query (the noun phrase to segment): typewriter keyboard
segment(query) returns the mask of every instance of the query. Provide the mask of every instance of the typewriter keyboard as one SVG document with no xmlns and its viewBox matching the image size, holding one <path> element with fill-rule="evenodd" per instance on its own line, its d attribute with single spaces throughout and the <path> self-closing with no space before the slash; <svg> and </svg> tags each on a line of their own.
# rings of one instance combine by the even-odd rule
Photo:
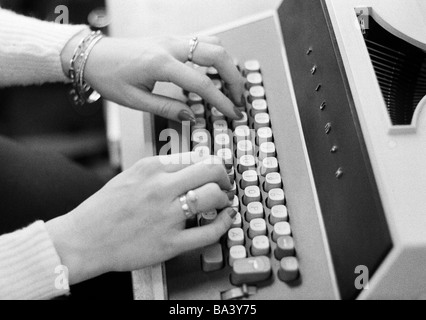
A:
<svg viewBox="0 0 426 320">
<path fill-rule="evenodd" d="M 191 127 L 191 149 L 200 156 L 211 154 L 217 155 L 223 159 L 233 188 L 229 194 L 234 209 L 238 212 L 232 227 L 220 242 L 204 249 L 201 255 L 201 267 L 204 272 L 211 273 L 229 267 L 230 283 L 236 287 L 259 286 L 275 281 L 292 282 L 299 278 L 299 267 L 286 202 L 285 187 L 282 182 L 271 121 L 268 111 L 267 93 L 264 88 L 261 67 L 258 61 L 246 61 L 239 69 L 246 80 L 245 101 L 247 105 L 239 109 L 245 115 L 241 120 L 230 121 L 216 108 L 204 102 L 201 97 L 193 93 L 186 93 L 189 105 L 197 117 L 196 124 Z M 200 69 L 210 77 L 218 89 L 227 94 L 224 84 L 214 68 Z M 196 222 L 200 225 L 211 223 L 217 215 L 217 211 L 199 214 Z M 222 293 L 222 298 L 235 298 L 234 291 Z"/>
</svg>

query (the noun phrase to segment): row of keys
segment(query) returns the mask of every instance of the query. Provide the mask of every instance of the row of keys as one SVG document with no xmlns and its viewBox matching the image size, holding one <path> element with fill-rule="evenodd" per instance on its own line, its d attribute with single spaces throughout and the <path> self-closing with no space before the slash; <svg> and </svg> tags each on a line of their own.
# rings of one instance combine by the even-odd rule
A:
<svg viewBox="0 0 426 320">
<path fill-rule="evenodd" d="M 271 254 L 281 262 L 278 277 L 283 281 L 290 281 L 296 279 L 298 272 L 297 260 L 293 257 L 295 253 L 291 227 L 289 223 L 285 195 L 280 174 L 276 151 L 263 81 L 259 63 L 255 61 L 249 61 L 244 65 L 243 74 L 246 78 L 246 91 L 247 109 L 242 109 L 243 119 L 228 122 L 224 115 L 216 108 L 205 104 L 201 97 L 194 94 L 188 96 L 189 104 L 197 119 L 196 123 L 191 129 L 193 145 L 193 150 L 201 156 L 214 153 L 223 159 L 233 188 L 227 195 L 233 200 L 232 207 L 238 212 L 231 227 L 226 236 L 226 244 L 229 250 L 227 262 L 232 268 L 231 282 L 236 285 L 251 284 L 267 280 L 271 275 L 272 270 L 269 255 Z M 220 269 L 224 264 L 221 245 L 215 244 L 204 251 L 202 257 L 203 270 L 207 272 Z M 212 223 L 218 212 L 202 213 L 199 220 L 201 226 Z M 224 89 L 217 72 L 207 71 L 220 91 Z M 262 199 L 263 195 L 261 188 L 266 194 L 266 199 Z M 264 204 L 270 213 L 266 216 Z M 269 235 L 268 224 L 272 227 Z M 245 206 L 245 212 L 240 211 Z"/>
<path fill-rule="evenodd" d="M 265 166 L 263 163 L 260 169 L 260 175 L 265 177 L 265 181 L 263 187 L 266 193 L 273 189 L 282 188 L 282 182 L 280 174 L 278 172 L 278 166 Z M 253 170 L 247 170 L 242 173 L 242 178 L 240 184 L 240 188 L 245 189 L 251 186 L 259 186 L 259 171 Z"/>
<path fill-rule="evenodd" d="M 272 269 L 270 259 L 265 256 L 259 256 L 236 260 L 233 265 L 233 272 L 231 276 L 231 281 L 234 285 L 255 284 L 267 280 L 271 277 Z M 278 275 L 279 279 L 285 282 L 292 281 L 298 277 L 299 273 L 299 267 L 298 260 L 294 257 L 285 257 L 280 260 L 280 267 L 278 271 Z"/>
<path fill-rule="evenodd" d="M 283 190 L 278 188 L 276 189 L 271 189 L 268 193 L 268 198 L 266 199 L 266 203 L 267 207 L 271 209 L 272 207 L 285 204 L 285 195 Z M 249 186 L 244 189 L 243 203 L 247 206 L 251 203 L 254 202 L 259 202 L 262 200 L 261 197 L 261 192 L 259 187 L 255 186 Z"/>
<path fill-rule="evenodd" d="M 243 118 L 239 120 L 232 121 L 232 129 L 236 130 L 235 129 L 241 126 L 247 126 L 249 125 L 254 129 L 257 130 L 264 128 L 270 128 L 271 119 L 268 113 L 264 112 L 260 112 L 255 114 L 250 124 L 248 117 L 246 112 L 242 112 Z M 197 105 L 192 107 L 192 109 L 196 115 L 196 122 L 192 127 L 192 131 L 199 130 L 207 129 L 207 120 L 203 116 L 205 113 L 204 107 L 201 105 Z M 226 124 L 226 127 L 228 127 L 224 115 L 215 108 L 211 108 L 210 123 L 214 126 L 220 126 Z"/>
<path fill-rule="evenodd" d="M 249 126 L 237 127 L 235 131 L 236 155 L 239 160 L 238 171 L 241 175 L 240 186 L 243 192 L 242 202 L 246 207 L 245 220 L 249 223 L 247 231 L 248 238 L 252 239 L 249 251 L 253 257 L 247 258 L 243 229 L 236 226 L 228 232 L 227 242 L 229 249 L 229 263 L 233 267 L 232 282 L 237 285 L 254 283 L 269 279 L 271 272 L 270 261 L 268 257 L 271 249 L 268 236 L 267 221 L 274 227 L 270 238 L 277 244 L 273 254 L 280 262 L 280 268 L 277 276 L 283 281 L 291 281 L 298 277 L 298 267 L 297 260 L 294 256 L 295 252 L 293 239 L 291 235 L 291 228 L 288 222 L 288 213 L 285 204 L 285 196 L 282 186 L 270 122 L 267 103 L 265 97 L 265 91 L 262 85 L 263 80 L 257 63 L 250 62 L 248 66 L 257 70 L 247 74 L 246 87 L 249 91 L 247 97 L 250 106 L 247 113 L 253 118 L 251 125 L 261 136 L 262 143 L 259 143 L 259 136 L 255 141 L 259 148 L 257 155 L 260 159 L 257 164 L 254 158 L 256 154 Z M 271 209 L 268 219 L 266 221 L 259 184 L 259 176 L 265 177 L 264 190 L 269 194 L 265 202 L 266 206 Z M 238 220 L 244 218 L 240 216 Z"/>
<path fill-rule="evenodd" d="M 253 239 L 257 236 L 261 235 L 266 236 L 267 234 L 267 227 L 265 219 L 256 218 L 251 220 L 249 224 L 248 235 L 249 239 Z M 244 230 L 241 228 L 233 228 L 228 231 L 227 242 L 229 248 L 236 245 L 245 245 L 245 239 Z M 285 221 L 281 221 L 274 224 L 273 229 L 272 235 L 272 239 L 274 242 L 278 242 L 278 238 L 286 236 L 291 236 L 292 233 L 290 224 Z"/>
<path fill-rule="evenodd" d="M 236 127 L 233 132 L 229 129 L 226 121 L 222 120 L 218 120 L 213 123 L 212 129 L 213 133 L 213 138 L 220 134 L 227 134 L 229 139 L 229 144 L 231 141 L 238 146 L 238 143 L 244 141 L 250 141 L 253 147 L 256 146 L 260 147 L 264 143 L 273 143 L 273 138 L 272 131 L 270 127 L 263 127 L 256 130 L 250 128 L 246 125 L 240 125 Z M 203 119 L 201 120 L 197 120 L 197 122 L 192 128 L 192 132 L 191 139 L 195 145 L 210 145 L 211 136 L 209 131 L 207 129 L 207 122 Z M 230 138 L 233 136 L 233 139 Z"/>
</svg>

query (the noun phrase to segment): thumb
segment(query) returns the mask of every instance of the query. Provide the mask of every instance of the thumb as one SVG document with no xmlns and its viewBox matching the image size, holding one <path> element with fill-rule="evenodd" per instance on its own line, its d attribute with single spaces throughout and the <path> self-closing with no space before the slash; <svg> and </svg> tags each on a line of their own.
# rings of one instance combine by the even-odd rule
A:
<svg viewBox="0 0 426 320">
<path fill-rule="evenodd" d="M 178 238 L 175 243 L 177 248 L 180 252 L 192 250 L 207 246 L 219 241 L 221 236 L 225 234 L 231 227 L 235 217 L 237 213 L 234 209 L 230 208 L 226 208 L 220 213 L 214 222 L 210 224 L 205 226 L 188 229 L 183 231 Z"/>
</svg>

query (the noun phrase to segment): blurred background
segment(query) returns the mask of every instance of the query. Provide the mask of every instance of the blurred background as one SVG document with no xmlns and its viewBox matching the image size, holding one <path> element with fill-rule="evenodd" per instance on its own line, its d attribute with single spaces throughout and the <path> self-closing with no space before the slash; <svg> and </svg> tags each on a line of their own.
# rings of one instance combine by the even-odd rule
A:
<svg viewBox="0 0 426 320">
<path fill-rule="evenodd" d="M 70 86 L 63 84 L 49 84 L 41 86 L 19 87 L 4 88 L 0 89 L 0 135 L 6 136 L 40 150 L 59 152 L 76 162 L 95 172 L 105 179 L 109 179 L 117 173 L 118 169 L 110 164 L 106 136 L 104 109 L 102 100 L 93 105 L 86 106 L 82 109 L 76 109 L 70 101 L 68 93 Z M 0 0 L 0 6 L 26 15 L 35 17 L 45 20 L 54 21 L 58 15 L 54 9 L 59 5 L 66 5 L 69 10 L 70 24 L 96 24 L 95 20 L 88 21 L 89 13 L 98 12 L 104 7 L 104 0 Z"/>
</svg>

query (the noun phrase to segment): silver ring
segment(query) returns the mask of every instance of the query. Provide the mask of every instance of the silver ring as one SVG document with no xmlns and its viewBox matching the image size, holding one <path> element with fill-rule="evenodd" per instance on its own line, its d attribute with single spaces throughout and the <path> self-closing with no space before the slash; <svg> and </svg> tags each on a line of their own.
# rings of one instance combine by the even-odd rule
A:
<svg viewBox="0 0 426 320">
<path fill-rule="evenodd" d="M 192 62 L 194 53 L 199 43 L 198 37 L 195 37 L 191 39 L 189 43 L 190 48 L 188 56 L 188 61 Z"/>
<path fill-rule="evenodd" d="M 196 215 L 197 213 L 192 211 L 191 207 L 189 206 L 188 201 L 194 205 L 198 201 L 198 197 L 194 191 L 190 190 L 186 195 L 182 195 L 179 199 L 179 202 L 180 200 L 182 210 L 186 218 L 189 219 Z"/>
</svg>

